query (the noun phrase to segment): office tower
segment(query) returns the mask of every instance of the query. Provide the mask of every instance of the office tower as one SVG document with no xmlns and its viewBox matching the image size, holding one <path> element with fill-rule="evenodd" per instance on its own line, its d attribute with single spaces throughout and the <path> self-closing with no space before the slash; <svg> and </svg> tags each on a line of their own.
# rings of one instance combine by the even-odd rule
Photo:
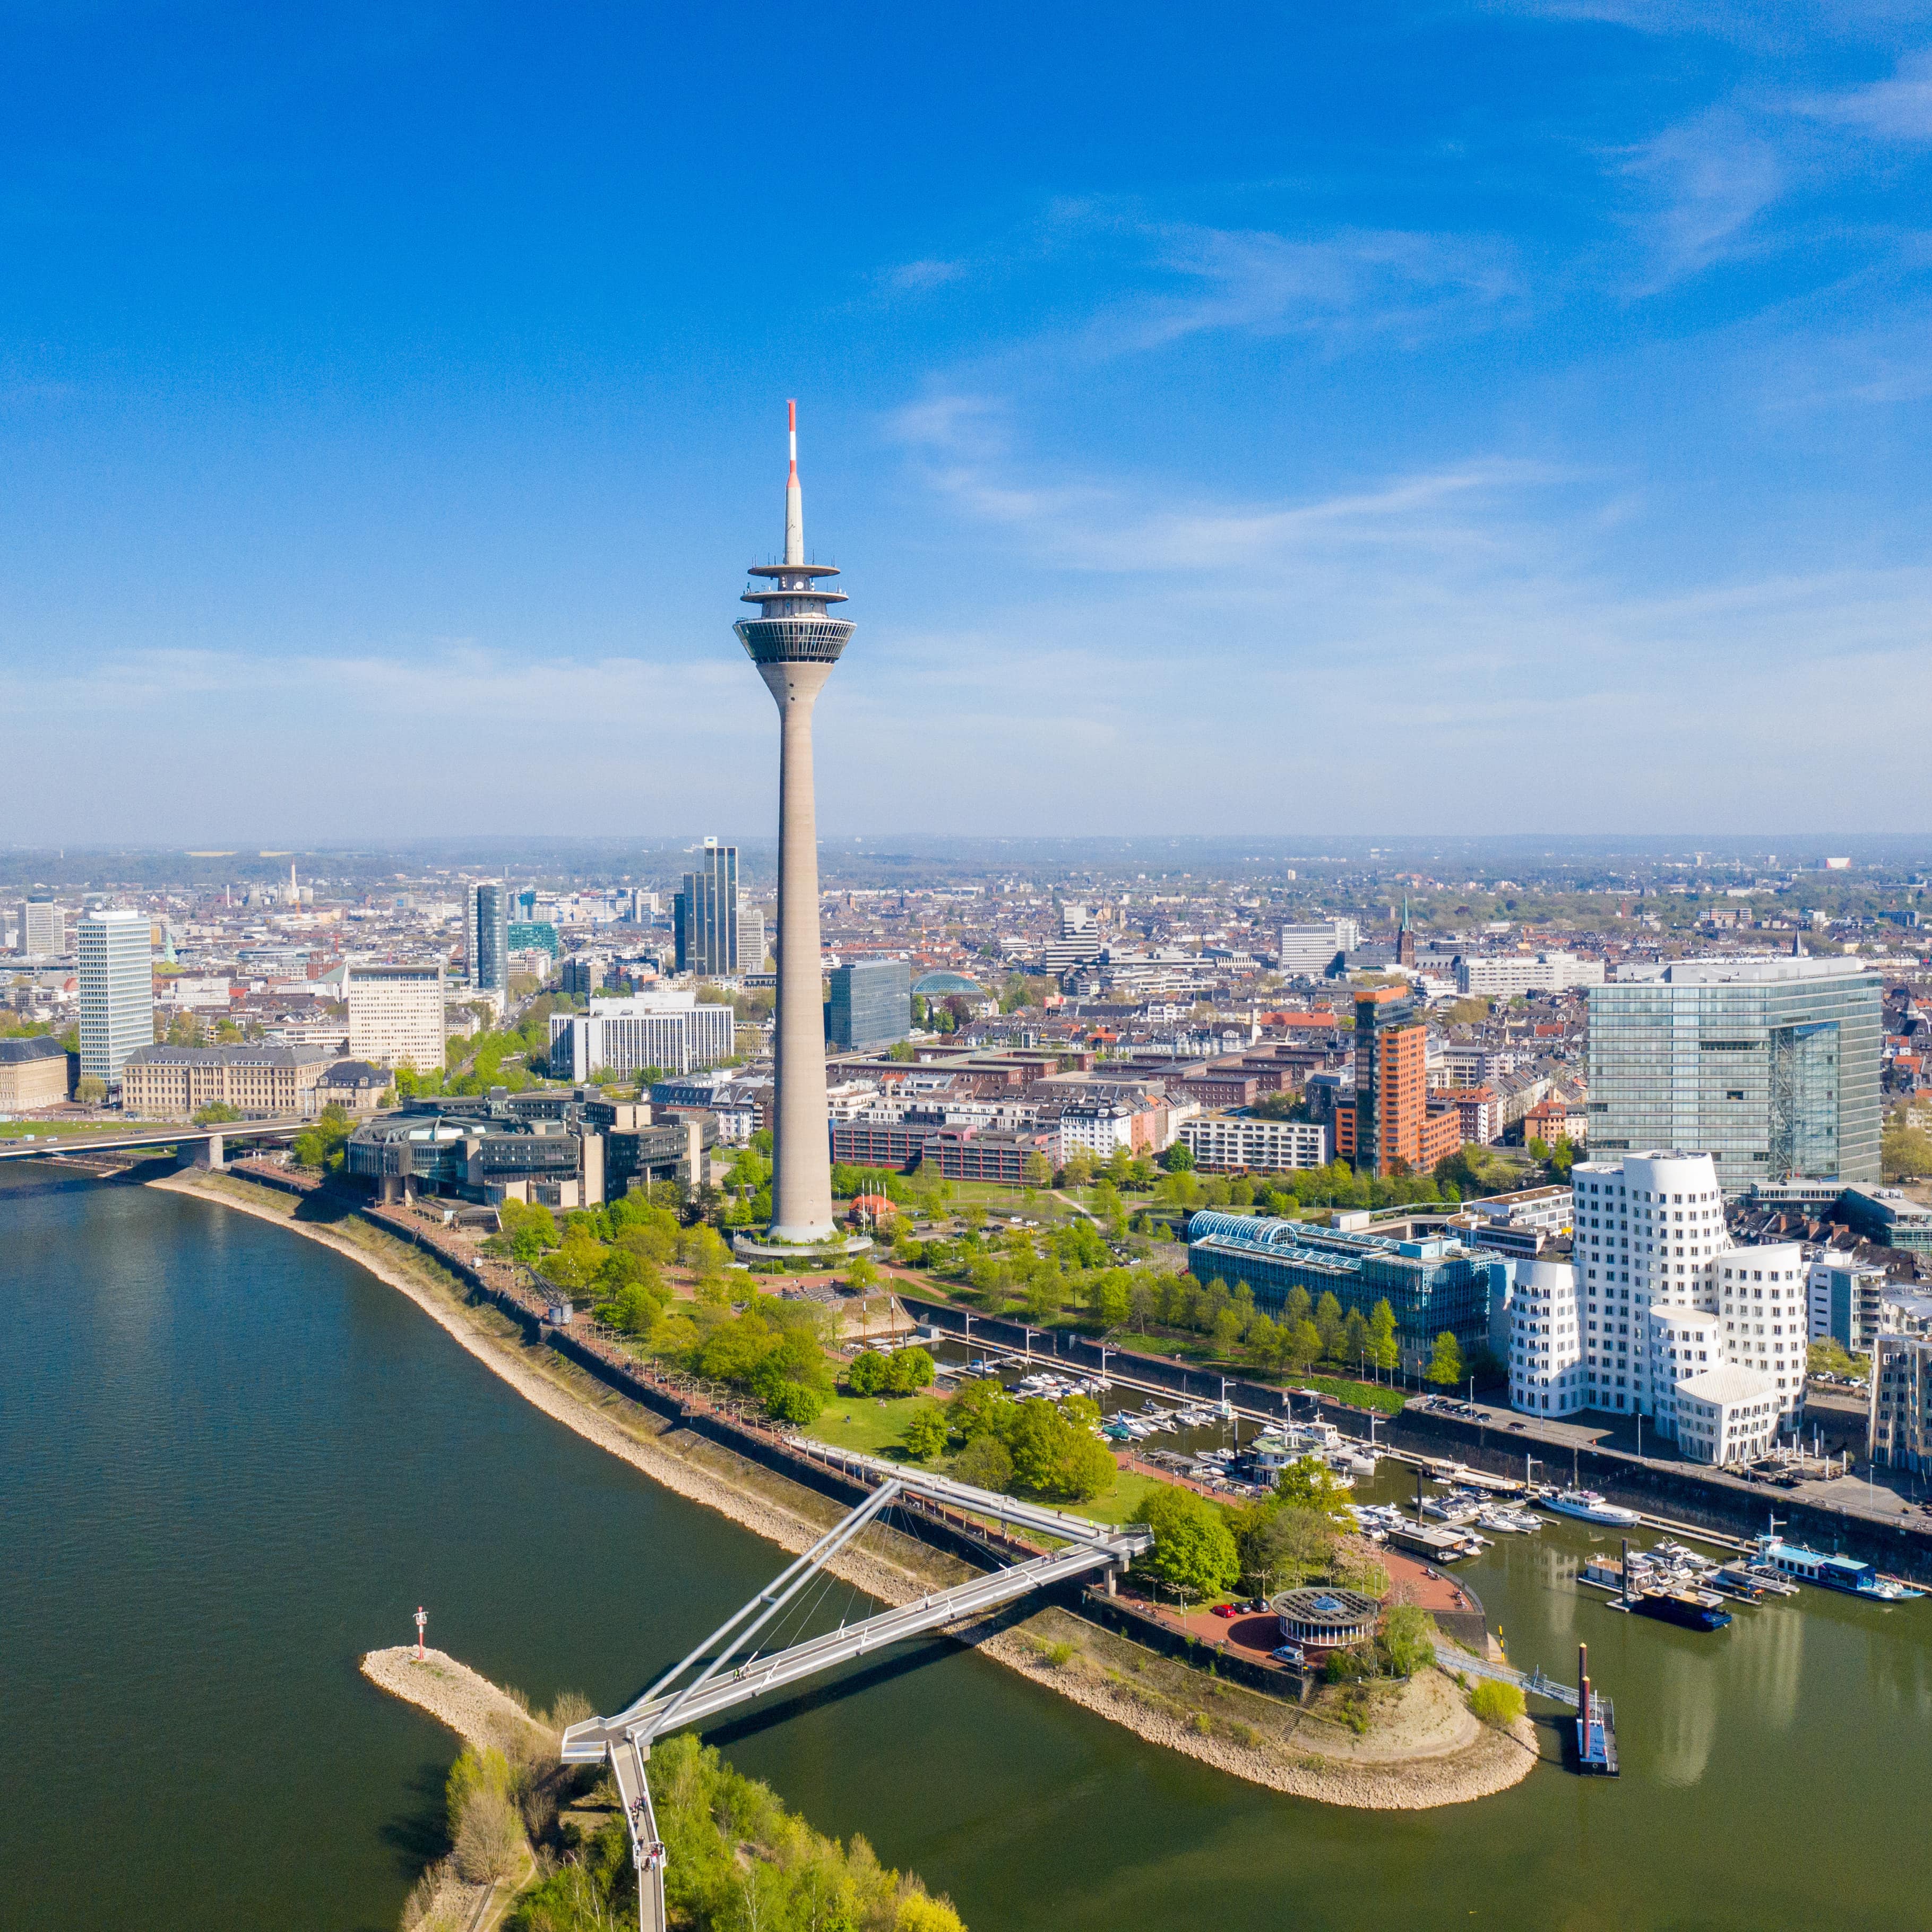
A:
<svg viewBox="0 0 1932 1932">
<path fill-rule="evenodd" d="M 1358 1173 L 1387 1176 L 1406 1172 L 1426 1173 L 1462 1145 L 1460 1109 L 1454 1102 L 1442 1097 L 1432 1107 L 1426 1084 L 1426 1028 L 1415 998 L 1406 988 L 1385 986 L 1356 996 L 1353 1094 L 1337 1101 L 1336 1126 L 1337 1155 L 1351 1162 Z"/>
<path fill-rule="evenodd" d="M 758 617 L 742 620 L 734 627 L 773 698 L 781 718 L 780 819 L 776 1064 L 777 1113 L 772 1236 L 800 1242 L 829 1239 L 835 1232 L 831 1202 L 820 976 L 821 954 L 812 732 L 814 702 L 856 626 L 830 614 L 830 606 L 847 600 L 818 581 L 839 574 L 830 566 L 806 563 L 802 532 L 802 496 L 797 471 L 795 404 L 788 404 L 790 445 L 783 562 L 752 568 L 748 574 L 768 581 L 745 592 L 742 601 L 760 607 Z"/>
<path fill-rule="evenodd" d="M 1881 980 L 1840 959 L 1781 958 L 1676 962 L 1658 970 L 1656 977 L 1590 988 L 1587 1080 L 1592 1155 L 1662 1147 L 1708 1152 L 1725 1193 L 1738 1195 L 1756 1183 L 1795 1177 L 1858 1183 L 1880 1179 Z"/>
<path fill-rule="evenodd" d="M 20 908 L 20 951 L 26 955 L 56 955 L 64 950 L 64 922 L 62 910 L 50 892 L 31 892 Z"/>
<path fill-rule="evenodd" d="M 563 960 L 561 969 L 561 991 L 565 998 L 590 1000 L 594 991 L 595 972 L 591 962 L 585 958 L 574 956 Z"/>
<path fill-rule="evenodd" d="M 550 1063 L 553 1076 L 582 1081 L 601 1068 L 626 1076 L 654 1068 L 661 1074 L 686 1074 L 730 1058 L 735 1039 L 735 1013 L 729 1005 L 698 1004 L 694 989 L 659 991 L 620 999 L 596 998 L 588 1015 L 553 1014 L 550 1022 Z"/>
<path fill-rule="evenodd" d="M 908 1037 L 911 1027 L 910 969 L 904 960 L 872 960 L 842 964 L 831 972 L 827 1032 L 831 1045 L 843 1050 L 857 1050 L 889 1046 Z"/>
<path fill-rule="evenodd" d="M 465 934 L 470 988 L 488 997 L 500 1006 L 508 998 L 508 895 L 506 885 L 498 881 L 479 881 L 468 886 L 466 895 Z"/>
<path fill-rule="evenodd" d="M 104 909 L 84 913 L 77 923 L 79 1020 L 81 1076 L 98 1077 L 112 1086 L 118 1083 L 122 1066 L 131 1052 L 153 1043 L 152 926 L 148 914 L 129 909 Z"/>
<path fill-rule="evenodd" d="M 410 1066 L 421 1072 L 441 1070 L 445 1064 L 446 1021 L 444 974 L 440 963 L 426 965 L 350 964 L 344 969 L 351 1057 L 395 1067 Z"/>
<path fill-rule="evenodd" d="M 721 845 L 715 838 L 706 838 L 698 869 L 683 875 L 682 888 L 676 896 L 676 936 L 677 970 L 713 976 L 729 976 L 740 971 L 738 924 L 737 850 L 734 846 Z"/>
<path fill-rule="evenodd" d="M 527 888 L 516 896 L 518 920 L 522 922 L 536 922 L 537 895 L 534 888 Z"/>
<path fill-rule="evenodd" d="M 747 974 L 761 970 L 766 956 L 765 923 L 762 912 L 741 896 L 739 902 L 736 925 L 738 970 Z"/>
</svg>

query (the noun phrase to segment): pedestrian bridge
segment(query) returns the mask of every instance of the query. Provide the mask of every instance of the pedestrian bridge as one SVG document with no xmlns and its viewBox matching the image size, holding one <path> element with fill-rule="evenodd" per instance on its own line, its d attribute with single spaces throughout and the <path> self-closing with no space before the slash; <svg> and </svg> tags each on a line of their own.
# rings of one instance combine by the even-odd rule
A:
<svg viewBox="0 0 1932 1932">
<path fill-rule="evenodd" d="M 628 1821 L 638 1878 L 640 1932 L 664 1932 L 664 1848 L 657 1832 L 645 1769 L 653 1740 L 674 1730 L 700 1726 L 728 1712 L 894 1644 L 947 1629 L 1035 1592 L 1087 1574 L 1118 1570 L 1153 1545 L 1151 1533 L 1140 1526 L 1111 1526 L 862 1455 L 814 1450 L 827 1463 L 877 1487 L 836 1527 L 622 1712 L 574 1724 L 563 1733 L 561 1755 L 566 1762 L 609 1762 Z M 802 1641 L 767 1648 L 759 1640 L 842 1547 L 898 1504 L 932 1505 L 1007 1526 L 1050 1547 L 962 1583 Z"/>
</svg>

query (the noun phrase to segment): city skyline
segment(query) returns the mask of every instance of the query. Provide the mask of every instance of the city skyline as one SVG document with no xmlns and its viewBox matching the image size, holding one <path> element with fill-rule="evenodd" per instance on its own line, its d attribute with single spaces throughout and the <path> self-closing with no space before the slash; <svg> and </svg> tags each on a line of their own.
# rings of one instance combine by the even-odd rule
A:
<svg viewBox="0 0 1932 1932">
<path fill-rule="evenodd" d="M 138 17 L 41 22 L 21 35 L 10 232 L 18 272 L 0 306 L 0 446 L 21 486 L 0 525 L 0 640 L 23 734 L 0 801 L 17 836 L 229 843 L 232 810 L 178 784 L 184 763 L 220 772 L 265 844 L 436 826 L 475 760 L 542 762 L 528 726 L 574 686 L 598 698 L 574 788 L 489 793 L 468 806 L 480 828 L 566 833 L 596 821 L 768 821 L 758 716 L 706 613 L 758 498 L 766 397 L 801 393 L 825 446 L 842 562 L 863 564 L 873 644 L 868 686 L 827 725 L 826 836 L 877 828 L 1323 832 L 1356 824 L 1727 832 L 1776 822 L 1868 830 L 1922 817 L 1932 784 L 1873 715 L 1924 696 L 1923 270 L 1912 243 L 1928 155 L 1923 9 L 1785 10 L 1775 37 L 1729 10 L 1602 3 L 1401 10 L 1381 21 L 1234 16 L 1207 31 L 1142 14 L 1106 50 L 1048 21 L 1006 23 L 1036 58 L 983 67 L 917 22 L 778 47 L 818 71 L 848 141 L 801 153 L 775 124 L 694 170 L 692 115 L 754 43 L 752 16 L 728 10 L 660 35 L 606 16 L 543 26 L 486 14 L 460 46 L 426 14 L 310 35 L 220 14 L 166 34 Z M 842 248 L 784 237 L 742 252 L 780 166 Z M 1331 726 L 1371 690 L 1413 761 L 1364 772 Z M 1509 781 L 1420 808 L 1420 772 L 1496 756 Z M 290 795 L 290 753 L 322 766 L 347 737 L 364 748 L 353 782 Z M 1206 766 L 1215 786 L 1124 787 L 1124 771 Z M 742 813 L 691 806 L 724 769 L 746 795 Z M 1228 760 L 1232 724 L 1259 718 L 1268 754 Z M 1160 89 L 1160 137 L 1109 104 Z M 646 62 L 661 111 L 628 111 Z M 83 746 L 92 782 L 76 800 L 63 783 Z"/>
</svg>

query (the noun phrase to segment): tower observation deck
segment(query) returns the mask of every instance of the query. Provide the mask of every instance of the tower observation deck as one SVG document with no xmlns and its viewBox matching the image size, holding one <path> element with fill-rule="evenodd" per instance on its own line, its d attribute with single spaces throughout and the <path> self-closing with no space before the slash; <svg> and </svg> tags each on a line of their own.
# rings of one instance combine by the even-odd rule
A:
<svg viewBox="0 0 1932 1932">
<path fill-rule="evenodd" d="M 835 1234 L 830 1186 L 821 982 L 821 953 L 812 721 L 817 698 L 856 626 L 831 611 L 847 598 L 824 582 L 839 574 L 833 566 L 806 562 L 796 455 L 796 403 L 788 403 L 789 464 L 783 562 L 750 567 L 754 584 L 741 600 L 758 607 L 759 615 L 740 620 L 734 628 L 776 702 L 781 719 L 781 800 L 776 1070 L 777 1096 L 771 1239 L 781 1243 L 823 1243 Z"/>
</svg>

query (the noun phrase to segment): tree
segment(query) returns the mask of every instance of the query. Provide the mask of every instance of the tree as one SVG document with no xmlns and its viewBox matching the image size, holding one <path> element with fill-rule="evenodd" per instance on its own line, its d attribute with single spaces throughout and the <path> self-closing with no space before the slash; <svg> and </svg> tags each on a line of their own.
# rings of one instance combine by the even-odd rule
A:
<svg viewBox="0 0 1932 1932">
<path fill-rule="evenodd" d="M 1333 1562 L 1337 1545 L 1336 1527 L 1324 1514 L 1297 1505 L 1271 1505 L 1250 1511 L 1238 1531 L 1237 1539 L 1241 1556 L 1243 1576 L 1261 1591 L 1270 1593 L 1298 1586 L 1326 1573 Z"/>
<path fill-rule="evenodd" d="M 1378 1370 L 1392 1370 L 1399 1364 L 1400 1355 L 1394 1316 L 1390 1303 L 1385 1298 L 1378 1302 L 1369 1322 L 1370 1360 Z"/>
<path fill-rule="evenodd" d="M 886 1359 L 885 1392 L 895 1395 L 908 1394 L 931 1387 L 936 1378 L 936 1365 L 931 1354 L 922 1346 L 899 1349 Z"/>
<path fill-rule="evenodd" d="M 1318 1457 L 1310 1454 L 1284 1468 L 1276 1478 L 1274 1495 L 1280 1504 L 1309 1511 L 1337 1526 L 1352 1526 L 1354 1520 L 1346 1491 L 1337 1483 L 1332 1472 Z"/>
<path fill-rule="evenodd" d="M 1196 1164 L 1192 1150 L 1185 1142 L 1176 1141 L 1158 1157 L 1160 1165 L 1170 1174 L 1188 1173 L 1193 1171 Z"/>
<path fill-rule="evenodd" d="M 968 1443 L 982 1436 L 1003 1438 L 1015 1404 L 998 1380 L 980 1379 L 968 1382 L 956 1393 L 947 1405 L 947 1416 L 952 1431 Z"/>
<path fill-rule="evenodd" d="M 104 1080 L 96 1076 L 89 1075 L 81 1076 L 76 1084 L 75 1095 L 76 1100 L 84 1105 L 98 1105 L 105 1100 L 107 1090 Z"/>
<path fill-rule="evenodd" d="M 1324 1291 L 1316 1306 L 1314 1320 L 1319 1340 L 1321 1355 L 1325 1359 L 1335 1360 L 1340 1346 L 1343 1324 L 1342 1311 L 1338 1298 L 1330 1291 Z"/>
<path fill-rule="evenodd" d="M 868 1398 L 882 1393 L 889 1370 L 886 1357 L 878 1351 L 868 1349 L 856 1354 L 847 1369 L 845 1381 L 854 1394 Z"/>
<path fill-rule="evenodd" d="M 1238 1580 L 1241 1568 L 1239 1550 L 1223 1511 L 1192 1492 L 1162 1484 L 1143 1498 L 1130 1520 L 1150 1529 L 1155 1540 L 1152 1550 L 1134 1559 L 1134 1566 L 1191 1594 L 1204 1598 L 1220 1595 Z"/>
<path fill-rule="evenodd" d="M 902 1444 L 908 1454 L 915 1460 L 928 1461 L 945 1448 L 950 1432 L 943 1408 L 936 1402 L 926 1402 L 914 1408 L 908 1418 L 902 1436 Z"/>
<path fill-rule="evenodd" d="M 1046 1185 L 1052 1179 L 1052 1168 L 1043 1154 L 1036 1149 L 1027 1155 L 1023 1163 L 1023 1177 L 1030 1186 L 1037 1187 Z"/>
<path fill-rule="evenodd" d="M 1437 1336 L 1432 1355 L 1425 1372 L 1426 1379 L 1444 1388 L 1457 1386 L 1464 1380 L 1465 1370 L 1460 1349 L 1453 1334 L 1445 1330 Z"/>
<path fill-rule="evenodd" d="M 1012 1460 L 1012 1480 L 1017 1489 L 1053 1498 L 1083 1501 L 1112 1486 L 1118 1472 L 1106 1444 L 1048 1401 L 1034 1400 L 1022 1402 L 1005 1432 L 1006 1445 Z"/>
<path fill-rule="evenodd" d="M 1359 1309 L 1350 1310 L 1343 1324 L 1340 1342 L 1340 1359 L 1355 1363 L 1358 1367 L 1366 1365 L 1369 1359 L 1370 1326 Z"/>
<path fill-rule="evenodd" d="M 1391 1670 L 1398 1676 L 1409 1677 L 1434 1663 L 1436 1628 L 1432 1617 L 1414 1604 L 1402 1604 L 1393 1606 L 1387 1612 L 1380 1641 Z"/>
<path fill-rule="evenodd" d="M 988 1432 L 973 1436 L 952 1462 L 950 1472 L 961 1481 L 986 1490 L 1002 1492 L 1008 1490 L 1013 1479 L 1013 1462 L 1011 1454 L 997 1435 Z"/>
</svg>

